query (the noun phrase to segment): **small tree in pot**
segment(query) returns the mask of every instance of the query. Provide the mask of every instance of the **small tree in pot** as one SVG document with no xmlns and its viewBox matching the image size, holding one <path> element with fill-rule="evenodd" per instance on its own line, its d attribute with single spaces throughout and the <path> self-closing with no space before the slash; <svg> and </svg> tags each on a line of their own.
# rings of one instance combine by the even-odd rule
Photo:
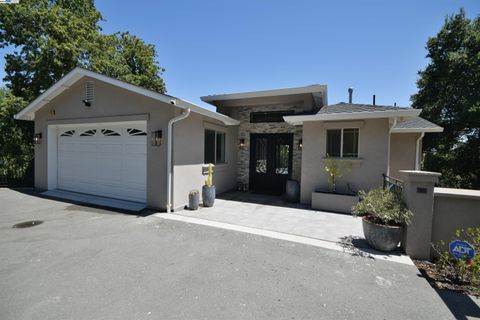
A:
<svg viewBox="0 0 480 320">
<path fill-rule="evenodd" d="M 411 211 L 407 209 L 399 194 L 389 190 L 385 190 L 380 188 L 370 190 L 367 194 L 365 191 L 359 191 L 360 200 L 352 209 L 353 215 L 362 217 L 364 235 L 368 243 L 374 248 L 381 251 L 390 252 L 397 248 L 401 238 L 402 233 L 402 229 L 405 225 L 409 224 L 413 215 Z"/>
<path fill-rule="evenodd" d="M 206 182 L 205 180 L 205 184 L 202 188 L 202 194 L 203 206 L 206 207 L 211 207 L 214 205 L 215 195 L 215 187 L 213 184 L 213 178 L 212 180 L 213 172 L 213 166 L 212 164 L 208 164 L 208 174 Z"/>
</svg>

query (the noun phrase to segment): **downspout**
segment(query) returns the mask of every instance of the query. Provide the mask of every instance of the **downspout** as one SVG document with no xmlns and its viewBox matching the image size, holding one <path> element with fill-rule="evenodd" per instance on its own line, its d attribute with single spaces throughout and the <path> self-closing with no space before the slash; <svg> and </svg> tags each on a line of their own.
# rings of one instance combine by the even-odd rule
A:
<svg viewBox="0 0 480 320">
<path fill-rule="evenodd" d="M 393 122 L 389 129 L 388 136 L 387 156 L 387 171 L 386 175 L 389 176 L 390 176 L 390 160 L 391 142 L 391 134 L 397 123 L 397 119 L 396 116 L 393 120 Z"/>
<path fill-rule="evenodd" d="M 425 132 L 422 132 L 420 136 L 416 141 L 416 152 L 415 165 L 415 169 L 416 171 L 420 170 L 420 143 L 424 136 L 425 136 Z"/>
<path fill-rule="evenodd" d="M 168 124 L 167 151 L 167 204 L 166 209 L 167 213 L 170 213 L 172 209 L 172 200 L 173 196 L 172 189 L 172 142 L 173 124 L 184 119 L 188 117 L 190 113 L 190 108 L 187 108 L 182 114 L 169 120 Z"/>
</svg>

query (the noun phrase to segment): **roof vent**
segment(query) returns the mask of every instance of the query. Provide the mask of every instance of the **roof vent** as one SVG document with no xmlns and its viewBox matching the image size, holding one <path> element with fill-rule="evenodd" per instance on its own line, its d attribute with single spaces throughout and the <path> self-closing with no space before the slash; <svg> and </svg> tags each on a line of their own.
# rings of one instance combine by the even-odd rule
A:
<svg viewBox="0 0 480 320">
<path fill-rule="evenodd" d="M 94 99 L 94 81 L 86 81 L 85 88 L 85 98 L 83 101 L 85 105 L 86 106 L 90 107 Z"/>
<path fill-rule="evenodd" d="M 353 88 L 354 87 L 350 87 L 348 90 L 349 96 L 349 103 L 352 104 Z"/>
</svg>

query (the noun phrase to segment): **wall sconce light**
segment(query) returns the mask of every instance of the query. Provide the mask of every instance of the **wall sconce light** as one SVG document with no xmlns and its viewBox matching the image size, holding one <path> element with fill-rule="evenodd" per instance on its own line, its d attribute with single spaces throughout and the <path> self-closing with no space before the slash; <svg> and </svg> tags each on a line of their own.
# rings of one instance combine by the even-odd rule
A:
<svg viewBox="0 0 480 320">
<path fill-rule="evenodd" d="M 154 146 L 161 146 L 162 142 L 162 130 L 157 130 L 159 131 L 154 131 L 152 132 L 151 141 L 151 145 Z"/>
<path fill-rule="evenodd" d="M 82 101 L 86 107 L 91 107 L 91 101 L 90 101 L 86 99 L 82 100 Z"/>
<path fill-rule="evenodd" d="M 34 144 L 41 144 L 42 137 L 42 133 L 37 133 L 33 135 L 35 136 L 34 137 L 33 140 Z"/>
<path fill-rule="evenodd" d="M 246 147 L 245 139 L 241 138 L 243 139 L 239 139 L 239 146 L 242 150 L 243 149 Z"/>
<path fill-rule="evenodd" d="M 303 140 L 301 139 L 299 140 L 298 149 L 301 150 L 303 149 Z"/>
</svg>

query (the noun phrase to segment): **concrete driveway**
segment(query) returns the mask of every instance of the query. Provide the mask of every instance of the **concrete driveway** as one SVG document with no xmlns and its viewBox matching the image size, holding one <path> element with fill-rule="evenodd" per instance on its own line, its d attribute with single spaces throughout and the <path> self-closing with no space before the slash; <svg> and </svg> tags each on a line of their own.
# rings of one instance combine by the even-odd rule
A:
<svg viewBox="0 0 480 320">
<path fill-rule="evenodd" d="M 306 319 L 379 319 L 451 319 L 468 311 L 451 311 L 440 297 L 419 274 L 414 266 L 371 259 L 331 250 L 243 233 L 162 219 L 153 215 L 142 217 L 40 198 L 26 193 L 0 188 L 0 313 L 2 319 Z M 28 220 L 43 220 L 42 224 L 29 228 L 11 228 L 14 224 Z"/>
</svg>

